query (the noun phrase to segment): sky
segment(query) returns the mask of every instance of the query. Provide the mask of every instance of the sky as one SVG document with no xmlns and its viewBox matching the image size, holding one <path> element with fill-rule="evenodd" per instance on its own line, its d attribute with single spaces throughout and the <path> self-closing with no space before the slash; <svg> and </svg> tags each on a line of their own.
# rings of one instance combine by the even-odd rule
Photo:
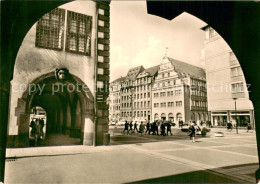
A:
<svg viewBox="0 0 260 184">
<path fill-rule="evenodd" d="M 110 5 L 110 80 L 112 81 L 122 76 L 125 76 L 130 68 L 142 65 L 147 68 L 160 64 L 165 54 L 166 48 L 168 46 L 167 53 L 168 57 L 202 67 L 204 66 L 204 49 L 205 32 L 199 29 L 206 25 L 206 23 L 195 17 L 187 13 L 182 14 L 170 21 L 157 16 L 147 14 L 146 1 L 112 1 Z"/>
</svg>

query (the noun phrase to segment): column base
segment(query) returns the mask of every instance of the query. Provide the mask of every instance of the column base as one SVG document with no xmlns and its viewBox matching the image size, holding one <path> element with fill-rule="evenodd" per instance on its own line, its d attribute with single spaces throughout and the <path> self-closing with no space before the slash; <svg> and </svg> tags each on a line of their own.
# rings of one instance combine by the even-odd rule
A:
<svg viewBox="0 0 260 184">
<path fill-rule="evenodd" d="M 255 173 L 256 179 L 256 183 L 259 183 L 260 181 L 260 168 L 258 168 L 258 169 Z"/>
<path fill-rule="evenodd" d="M 94 145 L 93 144 L 93 141 L 94 133 L 86 132 L 84 132 L 83 145 L 90 146 Z"/>
</svg>

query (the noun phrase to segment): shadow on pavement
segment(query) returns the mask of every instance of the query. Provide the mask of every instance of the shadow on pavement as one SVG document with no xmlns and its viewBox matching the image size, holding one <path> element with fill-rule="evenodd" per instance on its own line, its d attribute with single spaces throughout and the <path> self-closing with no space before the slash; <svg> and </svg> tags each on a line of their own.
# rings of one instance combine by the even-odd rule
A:
<svg viewBox="0 0 260 184">
<path fill-rule="evenodd" d="M 205 170 L 190 172 L 173 175 L 166 176 L 137 181 L 131 182 L 132 183 L 251 183 L 255 183 L 255 177 L 254 170 L 258 168 L 258 164 L 257 163 L 253 163 L 251 164 L 235 165 L 221 168 L 217 168 L 213 170 Z M 243 173 L 247 173 L 245 175 L 237 173 L 237 175 L 241 178 L 238 178 L 234 175 L 233 175 L 231 171 L 233 170 L 235 172 L 240 171 L 248 171 L 248 168 L 251 168 L 252 173 L 246 172 Z M 227 174 L 216 172 L 216 171 L 220 169 L 226 171 Z"/>
</svg>

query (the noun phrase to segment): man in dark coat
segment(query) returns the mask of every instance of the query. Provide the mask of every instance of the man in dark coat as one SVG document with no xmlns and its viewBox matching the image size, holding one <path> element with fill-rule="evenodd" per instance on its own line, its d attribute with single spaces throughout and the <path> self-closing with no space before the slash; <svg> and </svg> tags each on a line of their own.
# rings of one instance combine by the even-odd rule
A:
<svg viewBox="0 0 260 184">
<path fill-rule="evenodd" d="M 39 121 L 40 127 L 40 138 L 42 139 L 44 135 L 43 129 L 44 125 L 44 121 L 42 117 Z"/>
<path fill-rule="evenodd" d="M 169 131 L 172 137 L 172 135 L 171 129 L 172 123 L 171 122 L 167 122 L 166 127 L 167 125 L 167 136 Z"/>
<path fill-rule="evenodd" d="M 161 130 L 161 136 L 166 136 L 165 129 L 165 123 L 163 122 L 161 122 L 161 128 L 160 126 Z"/>
<path fill-rule="evenodd" d="M 189 128 L 189 132 L 190 140 L 192 140 L 192 142 L 195 142 L 195 128 L 193 122 L 192 124 Z"/>
<path fill-rule="evenodd" d="M 137 122 L 135 120 L 134 126 L 134 130 L 133 130 L 135 133 L 135 129 L 138 133 L 137 124 Z"/>
<path fill-rule="evenodd" d="M 127 121 L 125 121 L 125 127 L 123 132 L 125 133 L 126 130 L 127 132 L 127 136 L 129 134 L 129 130 L 128 129 L 129 125 Z"/>
<path fill-rule="evenodd" d="M 159 135 L 158 131 L 157 120 L 153 122 L 153 135 Z"/>
<path fill-rule="evenodd" d="M 131 132 L 129 133 L 133 133 L 133 128 L 132 130 L 133 125 L 131 120 L 129 126 L 130 127 L 129 131 Z"/>
<path fill-rule="evenodd" d="M 150 130 L 151 126 L 150 128 L 150 122 L 148 121 L 146 125 L 146 130 L 145 135 L 148 131 L 148 134 L 150 134 Z"/>
</svg>

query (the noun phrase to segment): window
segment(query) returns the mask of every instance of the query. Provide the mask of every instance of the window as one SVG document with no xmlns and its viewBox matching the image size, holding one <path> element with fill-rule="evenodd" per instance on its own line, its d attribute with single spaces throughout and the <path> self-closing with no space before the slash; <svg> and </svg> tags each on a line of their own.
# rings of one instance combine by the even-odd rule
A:
<svg viewBox="0 0 260 184">
<path fill-rule="evenodd" d="M 243 75 L 241 67 L 234 67 L 236 68 L 231 68 L 231 76 L 233 77 Z"/>
<path fill-rule="evenodd" d="M 235 93 L 244 92 L 244 89 L 242 81 L 241 83 L 238 83 L 232 84 L 232 93 Z"/>
<path fill-rule="evenodd" d="M 147 95 L 148 98 L 150 98 L 150 92 L 148 92 Z"/>
<path fill-rule="evenodd" d="M 155 108 L 159 107 L 159 103 L 154 103 L 154 108 Z"/>
<path fill-rule="evenodd" d="M 166 96 L 166 92 L 160 92 L 160 97 L 162 97 Z"/>
<path fill-rule="evenodd" d="M 150 101 L 146 102 L 148 103 L 148 107 L 150 107 Z"/>
<path fill-rule="evenodd" d="M 168 107 L 173 107 L 174 106 L 174 102 L 168 102 Z"/>
<path fill-rule="evenodd" d="M 182 105 L 182 101 L 176 101 L 176 105 L 177 107 L 181 107 Z"/>
<path fill-rule="evenodd" d="M 175 90 L 175 94 L 176 96 L 181 95 L 181 90 Z"/>
<path fill-rule="evenodd" d="M 144 101 L 144 108 L 146 108 L 146 101 Z"/>
<path fill-rule="evenodd" d="M 141 92 L 140 97 L 142 100 L 143 95 Z"/>
<path fill-rule="evenodd" d="M 162 107 L 166 107 L 166 102 L 163 102 L 159 105 Z"/>
<path fill-rule="evenodd" d="M 144 93 L 144 98 L 146 98 L 146 93 Z"/>
<path fill-rule="evenodd" d="M 158 98 L 159 96 L 159 94 L 158 93 L 154 93 L 154 98 Z"/>
<path fill-rule="evenodd" d="M 69 11 L 68 10 L 67 24 L 68 22 L 67 29 L 67 30 L 66 51 L 71 52 L 83 54 L 89 56 L 90 56 L 91 48 L 91 37 L 92 21 L 92 17 L 85 15 Z"/>
<path fill-rule="evenodd" d="M 38 47 L 46 48 L 50 49 L 61 50 L 63 49 L 64 35 L 65 12 L 65 10 L 63 9 L 57 8 L 46 14 L 38 21 L 36 29 L 36 39 L 35 46 Z"/>
</svg>

